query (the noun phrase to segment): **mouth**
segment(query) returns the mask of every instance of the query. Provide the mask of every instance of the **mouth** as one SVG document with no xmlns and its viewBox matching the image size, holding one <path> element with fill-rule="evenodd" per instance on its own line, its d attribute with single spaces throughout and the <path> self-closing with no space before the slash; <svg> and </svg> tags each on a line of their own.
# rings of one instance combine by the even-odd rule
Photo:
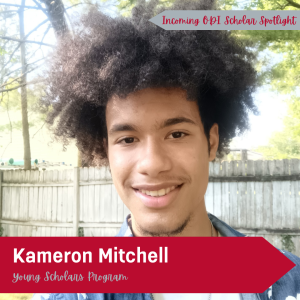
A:
<svg viewBox="0 0 300 300">
<path fill-rule="evenodd" d="M 142 189 L 136 189 L 134 190 L 138 191 L 143 194 L 146 195 L 154 197 L 159 197 L 164 196 L 168 194 L 179 186 L 178 185 L 176 186 L 172 186 L 165 189 L 163 189 L 151 191 L 146 190 Z"/>
<path fill-rule="evenodd" d="M 140 189 L 133 188 L 133 189 L 135 193 L 145 206 L 151 208 L 162 208 L 167 206 L 171 204 L 176 198 L 183 184 L 179 184 L 181 185 L 174 185 L 169 187 L 156 190 L 152 190 Z"/>
</svg>

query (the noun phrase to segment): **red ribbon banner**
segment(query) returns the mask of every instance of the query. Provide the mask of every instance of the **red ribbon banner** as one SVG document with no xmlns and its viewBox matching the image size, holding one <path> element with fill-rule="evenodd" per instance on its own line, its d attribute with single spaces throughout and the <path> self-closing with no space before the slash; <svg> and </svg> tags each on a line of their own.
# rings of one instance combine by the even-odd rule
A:
<svg viewBox="0 0 300 300">
<path fill-rule="evenodd" d="M 296 265 L 262 237 L 233 237 L 221 238 L 199 237 L 137 238 L 115 237 L 2 237 L 0 251 L 0 293 L 20 292 L 25 293 L 43 293 L 47 292 L 64 293 L 200 293 L 262 293 Z"/>
</svg>

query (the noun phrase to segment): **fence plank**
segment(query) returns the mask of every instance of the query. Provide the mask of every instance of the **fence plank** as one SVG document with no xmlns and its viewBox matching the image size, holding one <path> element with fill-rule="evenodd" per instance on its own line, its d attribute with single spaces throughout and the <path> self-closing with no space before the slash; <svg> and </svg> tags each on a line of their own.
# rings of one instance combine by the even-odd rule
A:
<svg viewBox="0 0 300 300">
<path fill-rule="evenodd" d="M 237 182 L 230 182 L 229 186 L 230 204 L 230 224 L 235 227 L 237 227 L 238 223 L 238 219 L 237 204 L 237 195 L 238 189 Z"/>
<path fill-rule="evenodd" d="M 96 219 L 96 215 L 97 213 L 95 210 L 95 185 L 90 185 L 92 186 L 88 186 L 87 196 L 88 198 L 86 204 L 87 206 L 88 204 L 88 212 L 89 218 L 93 223 Z M 88 181 L 94 181 L 95 179 L 95 168 L 91 167 L 89 168 L 88 169 Z"/>
<path fill-rule="evenodd" d="M 292 198 L 290 194 L 291 189 L 289 180 L 285 182 L 282 182 L 282 195 L 281 199 L 282 203 L 282 228 L 290 228 L 291 224 L 292 216 L 294 207 L 293 209 L 291 206 L 292 202 Z"/>
<path fill-rule="evenodd" d="M 74 183 L 73 194 L 73 200 L 74 198 L 73 207 L 73 230 L 72 235 L 74 236 L 78 236 L 79 220 L 80 215 L 79 214 L 80 208 L 79 187 L 80 173 L 80 169 L 77 167 L 75 167 L 74 170 L 73 181 L 74 179 L 73 185 Z"/>
<path fill-rule="evenodd" d="M 272 228 L 273 220 L 273 201 L 272 203 L 273 192 L 272 190 L 273 186 L 271 182 L 264 182 L 263 185 L 263 202 L 264 200 L 263 207 L 263 217 L 262 215 L 263 221 L 263 228 Z"/>
<path fill-rule="evenodd" d="M 57 222 L 58 208 L 58 188 L 57 186 L 53 186 L 52 191 L 52 210 L 51 221 L 53 222 Z M 53 181 L 55 184 L 58 180 L 58 170 L 53 170 L 52 179 L 53 177 Z"/>
<path fill-rule="evenodd" d="M 229 183 L 227 182 L 221 182 L 221 186 L 222 192 L 221 198 L 222 214 L 221 218 L 224 222 L 229 223 L 230 221 L 230 210 L 229 193 Z"/>
<path fill-rule="evenodd" d="M 237 201 L 238 206 L 237 208 L 238 214 L 237 223 L 239 228 L 246 228 L 247 224 L 247 216 L 248 218 L 247 209 L 247 193 L 246 195 L 247 183 L 245 182 L 239 182 L 238 185 L 238 189 L 239 193 L 237 195 L 238 203 Z"/>
<path fill-rule="evenodd" d="M 273 210 L 273 228 L 281 229 L 282 227 L 282 200 L 281 202 L 282 196 L 282 191 L 281 187 L 282 183 L 281 181 L 275 181 L 277 182 L 272 182 L 273 186 L 273 196 L 272 201 L 273 199 L 273 206 L 272 204 Z"/>
<path fill-rule="evenodd" d="M 265 183 L 259 182 L 255 182 L 255 205 L 256 209 L 255 222 L 255 227 L 253 228 L 261 228 L 263 224 L 263 211 L 264 207 L 263 194 L 263 184 Z"/>
<path fill-rule="evenodd" d="M 254 162 L 255 161 L 250 160 L 248 161 L 247 162 L 247 167 L 246 172 L 247 174 L 245 175 L 249 176 L 253 176 L 255 175 Z"/>
<path fill-rule="evenodd" d="M 213 200 L 212 198 L 213 203 L 213 207 L 214 215 L 219 218 L 223 217 L 222 216 L 222 187 L 221 182 L 217 182 L 213 184 Z M 218 173 L 217 176 L 219 175 Z"/>
</svg>

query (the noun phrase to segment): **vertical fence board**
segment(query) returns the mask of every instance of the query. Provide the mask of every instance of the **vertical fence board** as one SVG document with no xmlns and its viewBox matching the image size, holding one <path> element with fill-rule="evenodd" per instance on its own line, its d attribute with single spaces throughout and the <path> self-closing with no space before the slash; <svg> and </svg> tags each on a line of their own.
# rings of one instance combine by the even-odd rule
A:
<svg viewBox="0 0 300 300">
<path fill-rule="evenodd" d="M 283 181 L 282 184 L 282 199 L 281 197 L 282 205 L 282 227 L 287 229 L 290 228 L 291 224 L 292 217 L 293 213 L 293 210 L 291 206 L 292 198 L 290 194 L 291 187 L 290 186 L 290 181 Z"/>
<path fill-rule="evenodd" d="M 68 187 L 64 186 L 63 188 L 62 186 L 62 222 L 67 222 L 67 211 L 68 205 L 67 201 L 68 197 Z M 62 173 L 62 180 L 64 183 L 67 179 L 67 170 L 63 170 Z"/>
<path fill-rule="evenodd" d="M 281 192 L 281 181 L 274 181 L 273 183 L 272 181 L 273 187 L 273 228 L 280 229 L 282 229 L 282 221 L 281 223 L 282 217 L 282 204 L 281 197 L 282 199 Z"/>
<path fill-rule="evenodd" d="M 264 182 L 263 185 L 263 210 L 262 219 L 263 217 L 263 228 L 272 228 L 273 220 L 273 204 L 272 199 L 273 189 L 272 191 L 273 186 L 271 182 Z"/>
<path fill-rule="evenodd" d="M 123 210 L 124 206 L 123 202 L 120 197 L 117 193 L 116 188 L 115 190 L 115 186 L 114 185 L 115 192 L 117 195 L 117 220 L 118 222 L 122 222 L 124 221 L 123 216 Z"/>
<path fill-rule="evenodd" d="M 95 185 L 91 185 L 89 186 L 88 187 L 88 195 L 87 193 L 88 200 L 87 198 L 88 206 L 88 213 L 90 221 L 94 222 L 96 221 L 95 202 Z M 94 181 L 95 179 L 95 170 L 93 167 L 89 167 L 91 168 L 88 168 L 88 181 Z"/>
<path fill-rule="evenodd" d="M 111 210 L 112 212 L 111 203 L 111 186 L 108 184 L 104 185 L 103 184 L 104 189 L 103 196 L 102 195 L 103 199 L 104 215 L 104 221 L 107 222 L 111 222 Z"/>
<path fill-rule="evenodd" d="M 221 219 L 226 223 L 229 223 L 230 221 L 230 209 L 229 192 L 229 183 L 227 182 L 221 182 L 222 192 L 222 196 L 221 194 L 222 200 L 222 215 Z"/>
<path fill-rule="evenodd" d="M 239 189 L 238 198 L 238 220 L 237 218 L 238 223 L 238 227 L 242 228 L 246 228 L 247 224 L 247 216 L 248 218 L 247 209 L 247 193 L 246 195 L 247 183 L 245 182 L 239 182 L 238 185 L 238 191 Z"/>
<path fill-rule="evenodd" d="M 253 228 L 261 228 L 263 223 L 263 210 L 264 206 L 263 197 L 263 183 L 261 182 L 256 182 L 255 185 L 255 202 L 256 210 L 255 223 L 255 227 Z"/>
<path fill-rule="evenodd" d="M 112 215 L 111 216 L 111 222 L 117 222 L 118 218 L 118 203 L 116 189 L 115 191 L 114 185 L 111 185 L 111 204 L 112 212 L 111 210 Z"/>
<path fill-rule="evenodd" d="M 297 184 L 296 197 L 297 197 L 296 200 L 297 205 L 295 211 L 296 209 L 296 216 L 297 224 L 296 228 L 299 229 L 300 229 L 300 183 L 298 180 Z M 299 255 L 300 257 L 300 253 L 299 251 Z"/>
<path fill-rule="evenodd" d="M 222 216 L 222 187 L 221 182 L 217 182 L 213 184 L 214 188 L 213 192 L 214 192 L 212 201 L 213 201 L 214 214 L 216 217 L 221 218 Z"/>
<path fill-rule="evenodd" d="M 247 187 L 246 204 L 247 210 L 246 208 L 247 218 L 247 222 L 246 227 L 249 228 L 254 228 L 255 222 L 256 211 L 255 200 L 255 193 L 254 195 L 255 187 L 255 183 L 253 182 L 247 182 Z"/>
<path fill-rule="evenodd" d="M 237 205 L 238 205 L 237 201 L 237 197 L 238 187 L 237 182 L 230 182 L 229 186 L 230 204 L 230 222 L 231 226 L 236 227 L 238 226 L 238 216 Z"/>
<path fill-rule="evenodd" d="M 78 236 L 79 221 L 80 217 L 79 213 L 80 209 L 80 202 L 79 195 L 80 185 L 79 187 L 80 171 L 78 167 L 74 168 L 73 183 L 73 196 L 74 200 L 73 205 L 73 230 L 72 235 L 74 236 Z"/>
</svg>

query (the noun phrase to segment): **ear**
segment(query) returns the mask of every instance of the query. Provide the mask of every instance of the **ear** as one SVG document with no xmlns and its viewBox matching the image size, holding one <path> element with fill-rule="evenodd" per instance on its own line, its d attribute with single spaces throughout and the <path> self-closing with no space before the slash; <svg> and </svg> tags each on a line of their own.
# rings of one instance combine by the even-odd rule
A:
<svg viewBox="0 0 300 300">
<path fill-rule="evenodd" d="M 209 161 L 213 161 L 216 157 L 216 153 L 219 145 L 219 128 L 217 123 L 216 123 L 211 127 L 210 132 L 210 138 L 209 140 L 210 144 L 210 148 Z"/>
</svg>

